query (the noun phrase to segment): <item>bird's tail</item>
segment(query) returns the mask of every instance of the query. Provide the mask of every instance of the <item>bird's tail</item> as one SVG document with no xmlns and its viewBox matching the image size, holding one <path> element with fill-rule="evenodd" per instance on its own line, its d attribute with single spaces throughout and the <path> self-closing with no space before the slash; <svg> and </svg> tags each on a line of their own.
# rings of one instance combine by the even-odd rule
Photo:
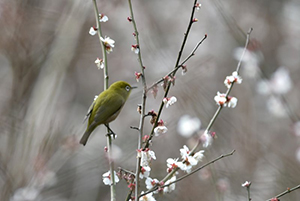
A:
<svg viewBox="0 0 300 201">
<path fill-rule="evenodd" d="M 96 127 L 97 126 L 90 125 L 86 130 L 82 137 L 80 141 L 80 145 L 81 143 L 84 147 L 85 146 L 88 140 L 88 139 L 92 132 Z"/>
</svg>

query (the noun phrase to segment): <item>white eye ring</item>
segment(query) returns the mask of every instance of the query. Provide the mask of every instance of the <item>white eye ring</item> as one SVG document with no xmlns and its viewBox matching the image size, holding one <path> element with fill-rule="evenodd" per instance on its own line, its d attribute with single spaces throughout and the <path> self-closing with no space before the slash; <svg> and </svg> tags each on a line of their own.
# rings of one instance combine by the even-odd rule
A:
<svg viewBox="0 0 300 201">
<path fill-rule="evenodd" d="M 125 87 L 126 91 L 130 91 L 130 87 L 128 86 Z"/>
</svg>

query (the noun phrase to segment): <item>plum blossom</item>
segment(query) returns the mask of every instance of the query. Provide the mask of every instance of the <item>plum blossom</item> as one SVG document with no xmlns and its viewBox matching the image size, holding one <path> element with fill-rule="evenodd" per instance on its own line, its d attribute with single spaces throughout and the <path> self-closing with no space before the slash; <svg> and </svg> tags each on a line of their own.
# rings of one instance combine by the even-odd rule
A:
<svg viewBox="0 0 300 201">
<path fill-rule="evenodd" d="M 97 58 L 95 61 L 95 63 L 98 68 L 99 69 L 103 69 L 104 68 L 104 64 L 103 59 Z"/>
<path fill-rule="evenodd" d="M 139 52 L 139 46 L 136 44 L 131 46 L 131 51 L 132 51 L 136 54 L 140 53 Z"/>
<path fill-rule="evenodd" d="M 180 169 L 189 173 L 191 172 L 193 166 L 197 165 L 199 161 L 201 161 L 203 157 L 204 150 L 202 150 L 198 152 L 193 155 L 190 154 L 190 150 L 189 149 L 185 144 L 181 150 L 180 148 L 180 153 L 183 160 L 183 162 L 178 162 L 177 164 Z"/>
<path fill-rule="evenodd" d="M 139 176 L 141 179 L 146 178 L 148 178 L 150 175 L 151 168 L 148 166 L 142 166 L 141 169 Z"/>
<path fill-rule="evenodd" d="M 157 200 L 153 197 L 153 193 L 151 193 L 153 192 L 149 193 L 139 198 L 139 201 L 155 201 Z M 142 194 L 145 192 L 143 191 L 140 193 Z"/>
<path fill-rule="evenodd" d="M 230 87 L 232 83 L 234 83 L 241 84 L 242 82 L 242 78 L 238 75 L 237 71 L 234 71 L 232 74 L 232 75 L 226 77 L 224 81 L 225 86 L 228 88 Z"/>
<path fill-rule="evenodd" d="M 152 159 L 156 160 L 156 157 L 154 152 L 148 148 L 147 149 L 143 151 L 144 150 L 138 150 L 138 157 L 142 158 L 141 159 L 141 166 L 149 166 L 150 163 Z"/>
<path fill-rule="evenodd" d="M 283 95 L 290 91 L 290 90 L 292 87 L 292 81 L 290 77 L 288 69 L 287 69 L 284 67 L 280 67 L 273 73 L 270 79 L 271 80 L 264 79 L 258 82 L 257 87 L 258 94 L 259 93 L 265 95 L 269 95 L 273 93 L 274 94 Z"/>
<path fill-rule="evenodd" d="M 217 95 L 214 98 L 215 101 L 218 105 L 226 107 L 227 106 L 232 108 L 236 107 L 238 99 L 234 97 L 229 96 L 227 97 L 226 98 L 226 94 L 218 92 L 217 91 Z"/>
<path fill-rule="evenodd" d="M 188 115 L 185 115 L 181 117 L 178 122 L 177 130 L 180 135 L 187 138 L 191 137 L 195 132 L 199 130 L 201 125 L 201 121 L 196 117 L 193 118 Z"/>
<path fill-rule="evenodd" d="M 251 183 L 252 182 L 246 181 L 242 184 L 242 187 L 250 187 Z"/>
<path fill-rule="evenodd" d="M 206 148 L 210 146 L 211 145 L 213 141 L 213 137 L 212 134 L 211 134 L 207 131 L 205 131 L 204 134 L 203 133 L 200 137 L 201 143 L 202 141 L 202 146 Z"/>
<path fill-rule="evenodd" d="M 200 10 L 202 5 L 198 2 L 195 4 L 196 11 L 199 11 Z"/>
<path fill-rule="evenodd" d="M 108 172 L 107 172 L 102 175 L 103 179 L 103 183 L 106 185 L 112 185 L 112 180 L 111 175 L 109 170 Z M 114 172 L 115 183 L 118 183 L 119 181 L 119 179 L 115 171 Z"/>
<path fill-rule="evenodd" d="M 105 36 L 105 38 L 100 37 L 100 39 L 103 43 L 105 47 L 106 51 L 108 54 L 113 51 L 113 49 L 115 41 L 113 40 L 109 37 Z"/>
<path fill-rule="evenodd" d="M 175 190 L 176 185 L 177 184 L 173 183 L 171 185 L 164 187 L 163 192 L 166 193 L 170 193 L 170 192 Z M 176 180 L 176 176 L 174 174 L 171 179 L 167 180 L 165 183 L 165 185 L 170 184 L 170 183 L 175 181 Z"/>
<path fill-rule="evenodd" d="M 168 130 L 166 126 L 162 125 L 163 126 L 157 126 L 154 130 L 155 136 L 158 136 L 167 132 Z"/>
<path fill-rule="evenodd" d="M 93 27 L 90 28 L 89 33 L 89 34 L 93 36 L 97 34 L 97 30 L 99 30 L 97 28 L 93 26 Z"/>
<path fill-rule="evenodd" d="M 149 176 L 145 181 L 146 187 L 149 191 L 151 189 L 160 182 L 158 181 L 160 180 L 150 178 Z M 158 193 L 158 191 L 154 191 L 154 193 Z"/>
<path fill-rule="evenodd" d="M 179 158 L 176 159 L 168 158 L 166 162 L 167 162 L 167 168 L 168 166 L 167 172 L 171 172 L 173 169 L 178 167 L 178 162 L 179 164 L 178 159 Z"/>
<path fill-rule="evenodd" d="M 99 14 L 99 21 L 102 22 L 107 22 L 108 21 L 108 17 L 107 16 L 103 14 Z"/>
<path fill-rule="evenodd" d="M 170 97 L 171 98 L 165 97 L 163 100 L 163 101 L 166 105 L 166 109 L 167 108 L 177 102 L 177 98 L 174 96 Z"/>
</svg>

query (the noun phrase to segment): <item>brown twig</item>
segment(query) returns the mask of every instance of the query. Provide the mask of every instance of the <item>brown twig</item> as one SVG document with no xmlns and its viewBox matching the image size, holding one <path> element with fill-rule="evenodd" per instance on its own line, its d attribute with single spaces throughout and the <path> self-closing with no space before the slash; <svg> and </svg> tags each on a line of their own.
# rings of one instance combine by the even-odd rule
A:
<svg viewBox="0 0 300 201">
<path fill-rule="evenodd" d="M 195 6 L 197 2 L 197 0 L 195 0 L 193 5 L 191 14 L 188 26 L 186 31 L 184 34 L 183 42 L 182 43 L 175 65 L 174 69 L 176 69 L 179 65 L 180 60 L 188 37 L 191 29 L 192 24 L 194 23 L 193 19 L 194 19 Z M 164 104 L 163 100 L 158 111 L 157 118 L 154 124 L 153 125 L 149 138 L 146 143 L 144 147 L 144 149 L 149 147 L 151 141 L 154 135 L 154 130 L 157 125 L 158 121 L 162 111 Z M 164 97 L 167 97 L 168 93 L 170 89 L 171 83 L 169 82 L 167 87 L 165 91 Z M 170 75 L 173 76 L 176 74 L 176 71 L 175 71 Z M 200 42 L 199 46 L 201 44 Z M 198 48 L 197 46 L 196 50 Z"/>
<path fill-rule="evenodd" d="M 207 34 L 205 34 L 205 35 L 196 45 L 192 51 L 187 57 L 181 64 L 177 66 L 163 77 L 174 75 L 173 74 L 177 72 L 177 70 L 183 66 L 191 57 L 195 55 L 195 53 L 200 45 L 201 45 L 206 38 L 207 38 Z M 147 88 L 147 92 L 155 86 L 164 81 L 164 78 L 161 78 L 161 79 L 157 81 L 149 87 Z"/>
<path fill-rule="evenodd" d="M 292 188 L 289 188 L 285 191 L 281 193 L 274 197 L 275 198 L 279 198 L 285 195 L 294 191 L 298 189 L 300 189 L 300 185 L 298 185 Z M 270 201 L 274 198 L 271 198 L 266 201 Z"/>
<path fill-rule="evenodd" d="M 133 25 L 135 33 L 135 38 L 139 49 L 138 54 L 138 59 L 140 64 L 142 81 L 143 86 L 142 101 L 141 109 L 140 114 L 140 121 L 138 129 L 139 133 L 138 142 L 138 150 L 142 148 L 142 141 L 144 124 L 145 112 L 146 101 L 147 95 L 147 88 L 145 76 L 144 68 L 142 60 L 141 51 L 141 47 L 139 41 L 139 33 L 137 29 L 136 23 L 133 11 L 131 0 L 128 0 L 129 8 L 130 9 L 131 21 Z M 137 201 L 139 192 L 139 177 L 137 176 L 135 178 L 135 200 Z M 140 174 L 140 168 L 141 158 L 139 157 L 137 157 L 136 164 L 136 170 L 135 175 L 138 175 Z"/>
</svg>

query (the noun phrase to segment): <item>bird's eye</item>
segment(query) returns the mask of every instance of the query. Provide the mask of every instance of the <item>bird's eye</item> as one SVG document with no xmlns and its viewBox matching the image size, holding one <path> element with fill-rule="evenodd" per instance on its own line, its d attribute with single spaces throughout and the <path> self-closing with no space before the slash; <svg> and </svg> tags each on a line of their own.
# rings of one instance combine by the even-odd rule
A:
<svg viewBox="0 0 300 201">
<path fill-rule="evenodd" d="M 125 87 L 126 91 L 130 91 L 130 87 L 128 86 Z"/>
</svg>

